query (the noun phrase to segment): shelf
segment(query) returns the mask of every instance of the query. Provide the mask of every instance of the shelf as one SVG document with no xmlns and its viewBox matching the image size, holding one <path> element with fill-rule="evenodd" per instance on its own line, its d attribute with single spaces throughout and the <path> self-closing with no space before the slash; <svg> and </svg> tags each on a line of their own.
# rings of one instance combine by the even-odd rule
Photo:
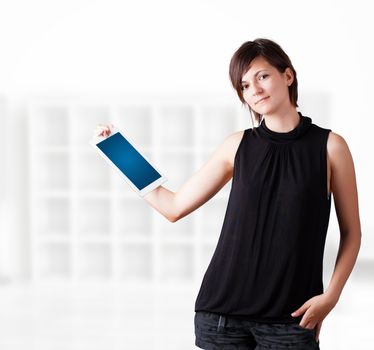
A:
<svg viewBox="0 0 374 350">
<path fill-rule="evenodd" d="M 148 205 L 145 201 L 139 200 L 134 192 L 134 196 L 130 198 L 119 199 L 115 200 L 114 216 L 113 218 L 116 224 L 114 230 L 115 233 L 122 237 L 126 237 L 131 235 L 134 236 L 150 237 L 152 233 L 152 214 L 151 210 Z"/>
<path fill-rule="evenodd" d="M 87 235 L 109 235 L 111 231 L 111 200 L 108 198 L 98 199 L 92 198 L 82 198 L 78 199 L 75 207 L 76 234 L 80 236 Z"/>
<path fill-rule="evenodd" d="M 105 280 L 110 279 L 112 271 L 111 268 L 111 248 L 109 243 L 86 242 L 84 243 L 80 243 L 78 247 L 77 262 L 77 278 L 82 281 L 91 280 Z"/>
<path fill-rule="evenodd" d="M 152 263 L 153 259 L 152 252 L 152 247 L 150 243 L 145 244 L 143 243 L 127 243 L 121 242 L 118 246 L 118 276 L 120 281 L 131 282 L 148 281 L 152 280 L 153 275 L 152 272 Z"/>
<path fill-rule="evenodd" d="M 38 190 L 67 190 L 71 187 L 70 172 L 70 162 L 69 155 L 62 153 L 55 154 L 45 153 L 33 157 L 33 162 L 32 167 L 36 170 L 33 170 L 33 179 L 35 186 Z"/>
<path fill-rule="evenodd" d="M 159 246 L 160 254 L 163 258 L 161 263 L 160 278 L 161 282 L 180 282 L 193 281 L 194 277 L 194 248 L 192 244 L 188 246 L 182 246 L 176 243 L 164 243 Z"/>
<path fill-rule="evenodd" d="M 155 288 L 169 286 L 188 285 L 198 283 L 212 256 L 218 240 L 231 188 L 231 180 L 211 199 L 193 212 L 174 223 L 169 222 L 166 218 L 135 193 L 117 171 L 108 165 L 89 143 L 97 124 L 112 123 L 124 132 L 134 144 L 169 180 L 163 186 L 174 192 L 178 191 L 209 159 L 220 144 L 235 130 L 247 128 L 244 124 L 240 127 L 239 121 L 244 119 L 239 108 L 226 100 L 199 98 L 193 100 L 172 98 L 151 98 L 145 104 L 144 99 L 125 96 L 119 100 L 60 99 L 55 101 L 48 99 L 30 100 L 27 108 L 29 121 L 30 199 L 31 224 L 30 243 L 31 268 L 34 282 L 46 284 L 59 282 L 71 284 L 112 282 L 127 286 L 152 284 Z"/>
<path fill-rule="evenodd" d="M 50 198 L 42 198 L 37 200 L 35 204 L 38 209 L 36 213 L 36 217 L 34 218 L 35 226 L 35 231 L 41 235 L 56 236 L 54 235 L 62 236 L 66 236 L 70 234 L 71 228 L 71 217 L 70 213 L 71 209 L 71 201 L 67 198 Z"/>
<path fill-rule="evenodd" d="M 91 190 L 98 191 L 106 191 L 110 190 L 111 184 L 110 171 L 112 170 L 104 160 L 91 150 L 90 152 L 76 152 L 74 155 L 74 169 L 72 172 L 72 176 L 74 180 L 74 186 L 81 191 Z"/>
<path fill-rule="evenodd" d="M 201 113 L 204 117 L 201 119 L 200 126 L 204 132 L 201 136 L 200 144 L 204 147 L 211 147 L 215 148 L 231 133 L 237 130 L 236 120 L 237 111 L 234 106 L 226 106 L 212 105 L 210 106 L 205 106 L 201 107 Z"/>
<path fill-rule="evenodd" d="M 158 162 L 160 165 L 160 169 L 167 169 L 167 173 L 166 177 L 168 178 L 168 185 L 173 189 L 179 189 L 197 169 L 195 168 L 194 164 L 195 158 L 193 154 L 189 153 L 176 154 L 160 154 L 158 158 Z"/>
<path fill-rule="evenodd" d="M 134 142 L 139 147 L 143 150 L 150 151 L 152 146 L 154 143 L 154 137 L 152 127 L 153 120 L 152 115 L 152 110 L 151 106 L 145 106 L 139 105 L 137 106 L 119 106 L 116 110 L 116 123 L 119 129 L 123 131 L 126 135 L 131 135 Z"/>
<path fill-rule="evenodd" d="M 69 129 L 68 108 L 66 105 L 44 106 L 42 105 L 34 107 L 31 112 L 36 115 L 38 119 L 38 123 L 37 127 L 33 129 L 33 137 L 38 140 L 38 145 L 46 147 L 63 147 L 69 145 Z"/>
<path fill-rule="evenodd" d="M 37 270 L 38 271 L 34 271 L 34 275 L 41 279 L 49 279 L 53 280 L 58 279 L 68 279 L 71 275 L 72 270 L 71 247 L 68 242 L 42 242 L 37 245 L 37 254 L 38 264 L 36 264 Z"/>
<path fill-rule="evenodd" d="M 194 144 L 194 113 L 192 106 L 173 106 L 169 107 L 161 107 L 158 113 L 159 118 L 158 122 L 165 127 L 159 128 L 160 147 L 168 149 L 171 149 L 175 147 L 188 147 L 193 148 Z"/>
<path fill-rule="evenodd" d="M 100 124 L 104 124 L 111 120 L 111 111 L 109 105 L 103 104 L 83 104 L 79 103 L 75 104 L 71 107 L 71 113 L 70 117 L 72 117 L 73 123 L 72 127 L 70 129 L 72 136 L 72 145 L 74 146 L 89 147 L 88 143 L 92 136 L 96 125 Z"/>
</svg>

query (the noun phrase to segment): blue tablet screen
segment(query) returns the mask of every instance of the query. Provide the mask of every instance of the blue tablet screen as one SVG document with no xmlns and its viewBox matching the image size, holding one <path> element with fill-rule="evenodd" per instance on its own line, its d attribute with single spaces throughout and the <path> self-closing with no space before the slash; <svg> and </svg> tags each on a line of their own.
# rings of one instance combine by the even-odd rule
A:
<svg viewBox="0 0 374 350">
<path fill-rule="evenodd" d="M 117 167 L 139 190 L 141 190 L 162 176 L 142 157 L 142 156 L 123 136 L 121 133 L 117 132 L 103 141 L 97 144 L 97 146 Z"/>
</svg>

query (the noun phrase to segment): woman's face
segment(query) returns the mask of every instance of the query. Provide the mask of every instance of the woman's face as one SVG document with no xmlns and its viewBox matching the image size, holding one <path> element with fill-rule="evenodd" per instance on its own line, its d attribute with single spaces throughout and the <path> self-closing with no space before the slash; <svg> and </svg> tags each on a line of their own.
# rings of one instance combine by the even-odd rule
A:
<svg viewBox="0 0 374 350">
<path fill-rule="evenodd" d="M 262 115 L 271 114 L 284 107 L 287 108 L 290 104 L 288 86 L 292 84 L 293 76 L 291 69 L 287 68 L 284 73 L 280 73 L 276 68 L 268 63 L 262 56 L 257 56 L 251 63 L 249 70 L 242 76 L 242 88 L 244 100 L 254 111 Z"/>
</svg>

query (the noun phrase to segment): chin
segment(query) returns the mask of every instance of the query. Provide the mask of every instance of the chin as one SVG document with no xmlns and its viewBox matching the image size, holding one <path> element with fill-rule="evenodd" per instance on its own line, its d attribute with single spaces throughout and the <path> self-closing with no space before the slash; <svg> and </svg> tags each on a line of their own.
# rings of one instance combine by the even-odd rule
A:
<svg viewBox="0 0 374 350">
<path fill-rule="evenodd" d="M 253 108 L 254 111 L 259 114 L 264 115 L 264 114 L 268 114 L 271 109 L 269 106 L 263 106 L 263 108 Z"/>
</svg>

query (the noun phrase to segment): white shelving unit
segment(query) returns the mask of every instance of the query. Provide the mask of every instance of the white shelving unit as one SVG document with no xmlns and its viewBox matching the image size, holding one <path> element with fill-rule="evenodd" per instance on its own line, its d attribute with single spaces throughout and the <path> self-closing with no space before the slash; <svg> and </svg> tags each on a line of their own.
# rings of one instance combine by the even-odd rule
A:
<svg viewBox="0 0 374 350">
<path fill-rule="evenodd" d="M 127 132 L 138 148 L 156 164 L 169 180 L 163 186 L 176 192 L 190 176 L 201 167 L 227 135 L 250 126 L 250 115 L 232 98 L 155 98 L 143 99 L 126 96 L 116 100 L 78 99 L 36 99 L 27 101 L 29 132 L 31 243 L 31 274 L 33 283 L 105 281 L 114 283 L 163 285 L 183 283 L 199 283 L 216 246 L 225 213 L 231 181 L 213 198 L 193 213 L 175 223 L 171 223 L 139 197 L 97 153 L 88 143 L 97 124 L 111 122 Z"/>
</svg>

